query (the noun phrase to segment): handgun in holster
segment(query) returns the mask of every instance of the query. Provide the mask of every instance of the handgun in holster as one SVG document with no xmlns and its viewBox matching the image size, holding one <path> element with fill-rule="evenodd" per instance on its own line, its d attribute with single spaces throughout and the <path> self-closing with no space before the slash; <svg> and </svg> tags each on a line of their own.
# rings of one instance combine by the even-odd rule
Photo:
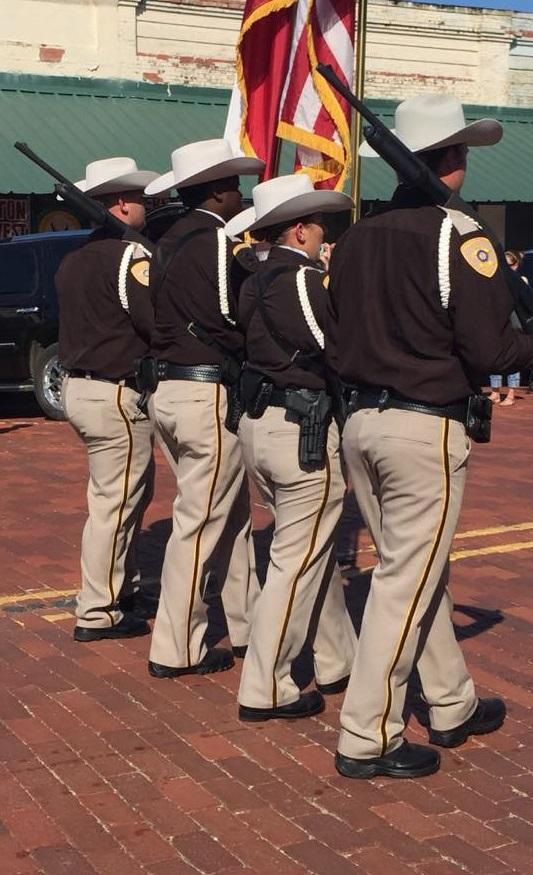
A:
<svg viewBox="0 0 533 875">
<path fill-rule="evenodd" d="M 490 443 L 491 433 L 492 403 L 487 395 L 479 394 L 469 396 L 468 401 L 466 421 L 465 425 L 467 434 L 474 442 L 481 443 Z"/>
<path fill-rule="evenodd" d="M 287 410 L 295 414 L 299 423 L 299 434 L 298 457 L 300 467 L 304 470 L 314 470 L 324 467 L 326 459 L 328 430 L 332 417 L 332 400 L 325 392 L 302 389 L 295 390 L 287 389 L 286 394 L 286 404 Z"/>
<path fill-rule="evenodd" d="M 262 374 L 249 368 L 244 368 L 240 382 L 243 402 L 245 410 L 248 416 L 253 419 L 257 419 L 263 416 L 269 403 L 274 387 L 273 383 Z"/>
</svg>

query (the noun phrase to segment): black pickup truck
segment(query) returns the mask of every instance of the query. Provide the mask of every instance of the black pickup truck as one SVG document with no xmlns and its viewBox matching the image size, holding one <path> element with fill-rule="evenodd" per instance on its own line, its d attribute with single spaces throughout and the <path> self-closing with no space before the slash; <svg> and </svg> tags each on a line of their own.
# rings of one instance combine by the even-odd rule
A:
<svg viewBox="0 0 533 875">
<path fill-rule="evenodd" d="M 38 404 L 46 415 L 53 419 L 64 419 L 60 396 L 61 392 L 62 375 L 58 360 L 58 311 L 54 277 L 60 263 L 66 254 L 82 245 L 89 238 L 90 230 L 55 232 L 16 236 L 0 242 L 0 392 L 13 391 L 34 391 Z"/>
<path fill-rule="evenodd" d="M 37 402 L 47 417 L 54 419 L 65 419 L 61 402 L 61 387 L 63 375 L 58 358 L 58 309 L 54 278 L 60 263 L 66 254 L 82 245 L 91 233 L 89 229 L 78 231 L 65 231 L 15 236 L 0 243 L 0 393 L 7 392 L 34 391 Z M 154 243 L 184 211 L 180 203 L 168 203 L 148 213 L 145 234 Z"/>
</svg>

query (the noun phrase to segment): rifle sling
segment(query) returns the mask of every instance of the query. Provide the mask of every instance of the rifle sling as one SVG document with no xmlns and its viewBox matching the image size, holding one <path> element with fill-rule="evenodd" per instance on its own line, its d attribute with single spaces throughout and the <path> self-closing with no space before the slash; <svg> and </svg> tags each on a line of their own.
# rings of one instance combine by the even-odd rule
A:
<svg viewBox="0 0 533 875">
<path fill-rule="evenodd" d="M 255 282 L 254 290 L 255 294 L 255 300 L 242 323 L 246 332 L 256 311 L 258 310 L 264 325 L 271 338 L 282 351 L 290 360 L 291 364 L 313 373 L 323 379 L 324 375 L 324 367 L 317 361 L 313 361 L 313 358 L 317 359 L 322 356 L 322 351 L 318 354 L 309 354 L 301 353 L 300 349 L 294 346 L 284 334 L 278 330 L 268 312 L 264 298 L 266 292 L 275 280 L 284 273 L 294 270 L 294 267 L 278 266 L 268 271 L 257 273 L 254 278 Z"/>
</svg>

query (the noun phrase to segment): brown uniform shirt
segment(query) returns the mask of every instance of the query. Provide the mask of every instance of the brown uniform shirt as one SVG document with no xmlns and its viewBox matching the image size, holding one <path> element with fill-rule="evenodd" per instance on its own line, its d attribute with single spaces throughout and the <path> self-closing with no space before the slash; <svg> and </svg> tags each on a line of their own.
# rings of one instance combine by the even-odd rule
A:
<svg viewBox="0 0 533 875">
<path fill-rule="evenodd" d="M 533 362 L 533 339 L 513 330 L 509 321 L 513 303 L 506 283 L 495 263 L 494 251 L 481 230 L 472 225 L 472 231 L 462 235 L 453 227 L 447 246 L 440 236 L 445 214 L 418 193 L 400 186 L 395 193 L 391 206 L 381 213 L 361 220 L 345 232 L 333 253 L 330 268 L 330 308 L 328 326 L 336 345 L 339 376 L 343 382 L 387 388 L 405 397 L 432 404 L 447 404 L 461 400 L 479 389 L 479 383 L 487 375 L 531 366 Z M 444 307 L 441 300 L 443 271 L 449 278 L 448 307 Z"/>
<path fill-rule="evenodd" d="M 110 237 L 102 230 L 97 230 L 83 247 L 69 254 L 63 259 L 55 278 L 59 308 L 59 358 L 64 368 L 91 371 L 105 377 L 117 379 L 133 375 L 135 359 L 144 355 L 149 350 L 153 325 L 153 314 L 148 285 L 149 262 L 145 253 L 138 247 L 134 250 L 125 275 L 123 300 L 119 294 L 119 270 L 129 242 Z"/>
<path fill-rule="evenodd" d="M 225 223 L 212 214 L 193 209 L 178 220 L 160 240 L 154 258 L 150 286 L 155 312 L 155 329 L 152 347 L 157 358 L 181 365 L 222 364 L 225 355 L 215 347 L 206 345 L 188 332 L 188 326 L 192 321 L 205 329 L 213 340 L 238 359 L 243 357 L 244 351 L 244 337 L 236 327 L 236 295 L 245 274 L 232 254 L 233 243 L 223 234 L 217 235 L 217 229 L 223 229 Z M 199 232 L 189 238 L 167 264 L 166 269 L 161 267 L 160 256 L 171 252 L 173 244 L 179 245 L 179 240 L 192 232 Z"/>
<path fill-rule="evenodd" d="M 263 373 L 279 387 L 300 387 L 314 389 L 325 389 L 325 380 L 320 375 L 293 364 L 290 353 L 284 350 L 276 341 L 265 324 L 256 303 L 256 288 L 259 278 L 266 275 L 276 268 L 287 268 L 269 283 L 263 297 L 268 316 L 276 330 L 297 350 L 306 355 L 319 355 L 320 361 L 322 350 L 305 317 L 297 286 L 297 276 L 301 267 L 310 268 L 304 272 L 305 287 L 310 308 L 318 329 L 322 332 L 325 320 L 328 294 L 324 286 L 324 273 L 302 253 L 276 246 L 270 250 L 268 259 L 260 263 L 260 269 L 243 284 L 239 302 L 239 321 L 246 329 L 247 362 L 250 367 Z"/>
</svg>

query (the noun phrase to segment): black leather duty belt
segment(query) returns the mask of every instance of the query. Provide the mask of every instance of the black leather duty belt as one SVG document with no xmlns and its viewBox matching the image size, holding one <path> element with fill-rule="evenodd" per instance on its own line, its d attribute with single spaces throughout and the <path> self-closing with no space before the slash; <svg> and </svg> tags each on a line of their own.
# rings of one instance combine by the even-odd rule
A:
<svg viewBox="0 0 533 875">
<path fill-rule="evenodd" d="M 467 402 L 447 405 L 433 405 L 411 399 L 396 397 L 386 389 L 377 389 L 373 391 L 359 390 L 355 387 L 345 386 L 344 394 L 349 414 L 362 409 L 376 408 L 381 410 L 394 409 L 411 411 L 455 420 L 464 424 L 467 422 Z"/>
<path fill-rule="evenodd" d="M 133 390 L 138 391 L 134 376 L 130 376 L 122 378 L 113 378 L 102 375 L 96 372 L 79 369 L 71 369 L 67 371 L 69 377 L 100 381 L 111 383 L 117 385 L 122 385 Z"/>
<path fill-rule="evenodd" d="M 179 380 L 205 382 L 222 383 L 222 371 L 220 366 L 216 365 L 202 365 L 188 366 L 178 365 L 164 361 L 158 361 L 158 376 L 160 381 L 169 380 Z"/>
</svg>

